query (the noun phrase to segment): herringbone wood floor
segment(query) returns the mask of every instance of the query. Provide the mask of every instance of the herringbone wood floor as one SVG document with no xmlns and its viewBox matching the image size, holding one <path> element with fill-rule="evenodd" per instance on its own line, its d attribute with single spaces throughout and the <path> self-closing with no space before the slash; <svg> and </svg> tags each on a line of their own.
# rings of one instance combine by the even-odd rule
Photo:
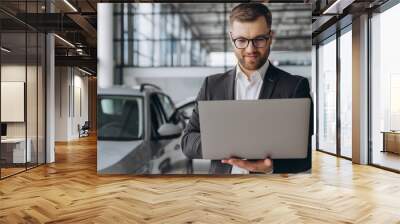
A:
<svg viewBox="0 0 400 224">
<path fill-rule="evenodd" d="M 312 174 L 292 175 L 276 175 L 229 177 L 184 176 L 157 177 L 147 176 L 97 176 L 96 171 L 96 139 L 92 137 L 67 144 L 56 144 L 56 163 L 40 167 L 7 179 L 0 181 L 0 223 L 172 223 L 374 223 L 400 223 L 400 175 L 368 166 L 351 165 L 351 162 L 318 152 L 314 153 Z"/>
</svg>

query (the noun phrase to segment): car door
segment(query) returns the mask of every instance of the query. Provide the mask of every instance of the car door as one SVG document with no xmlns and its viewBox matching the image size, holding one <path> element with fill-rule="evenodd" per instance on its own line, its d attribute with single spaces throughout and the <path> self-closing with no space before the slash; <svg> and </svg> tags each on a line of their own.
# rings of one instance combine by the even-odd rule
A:
<svg viewBox="0 0 400 224">
<path fill-rule="evenodd" d="M 151 154 L 146 146 L 144 139 L 144 107 L 142 96 L 126 95 L 98 95 L 98 131 L 97 135 L 98 139 L 98 160 L 97 169 L 99 173 L 132 173 L 137 174 L 146 173 L 149 168 L 147 165 L 151 158 Z"/>
<path fill-rule="evenodd" d="M 154 94 L 153 94 L 149 96 L 150 102 L 150 108 L 151 130 L 151 136 L 150 141 L 151 149 L 153 157 L 154 158 L 160 157 L 164 152 L 163 147 L 166 143 L 167 145 L 168 140 L 161 139 L 159 135 L 158 130 L 162 125 L 166 123 L 166 120 L 164 114 L 163 114 L 161 106 L 156 95 Z"/>
<path fill-rule="evenodd" d="M 158 165 L 160 173 L 168 173 L 166 172 L 175 173 L 186 173 L 186 164 L 187 160 L 185 156 L 182 152 L 180 146 L 180 137 L 176 137 L 178 138 L 174 138 L 166 140 L 161 140 L 162 148 L 161 152 L 162 152 L 158 158 Z M 163 120 L 167 123 L 171 123 L 175 124 L 176 120 L 172 118 L 175 116 L 175 106 L 169 96 L 165 94 L 160 93 L 156 93 L 154 98 L 154 102 L 159 108 L 163 116 Z M 157 165 L 154 166 L 157 167 Z"/>
</svg>

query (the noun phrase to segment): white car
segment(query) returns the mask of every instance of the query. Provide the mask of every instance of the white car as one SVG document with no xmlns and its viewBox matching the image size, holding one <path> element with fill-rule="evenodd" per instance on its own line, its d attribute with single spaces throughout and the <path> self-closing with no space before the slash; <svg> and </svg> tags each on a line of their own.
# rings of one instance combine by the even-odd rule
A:
<svg viewBox="0 0 400 224">
<path fill-rule="evenodd" d="M 186 123 L 182 111 L 185 110 L 185 106 L 176 108 L 169 96 L 162 92 L 160 88 L 150 84 L 142 84 L 140 88 L 120 87 L 121 86 L 98 90 L 98 117 L 97 170 L 99 174 L 140 174 L 181 173 L 192 173 L 191 163 L 182 152 L 180 146 L 180 136 Z"/>
</svg>

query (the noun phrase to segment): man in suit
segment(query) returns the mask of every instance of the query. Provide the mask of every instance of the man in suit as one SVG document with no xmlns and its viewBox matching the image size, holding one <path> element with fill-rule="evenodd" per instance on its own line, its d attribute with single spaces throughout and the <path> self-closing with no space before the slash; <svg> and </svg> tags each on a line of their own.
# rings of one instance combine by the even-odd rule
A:
<svg viewBox="0 0 400 224">
<path fill-rule="evenodd" d="M 246 100 L 265 99 L 288 98 L 310 98 L 310 90 L 308 80 L 304 77 L 292 75 L 272 65 L 268 60 L 273 33 L 271 29 L 272 17 L 268 7 L 260 3 L 244 3 L 235 7 L 230 14 L 230 36 L 238 62 L 235 68 L 225 73 L 213 75 L 206 77 L 204 81 L 197 97 L 197 101 L 206 100 Z M 306 159 L 273 159 L 253 160 L 231 159 L 211 161 L 210 174 L 225 174 L 234 173 L 238 174 L 253 173 L 295 173 L 310 170 L 311 166 L 311 146 L 312 124 L 310 121 L 308 156 Z M 196 104 L 189 122 L 183 134 L 181 142 L 183 153 L 190 159 L 202 158 L 199 116 L 197 104 Z M 312 111 L 310 117 L 312 121 Z M 246 135 L 252 133 L 243 133 Z"/>
</svg>

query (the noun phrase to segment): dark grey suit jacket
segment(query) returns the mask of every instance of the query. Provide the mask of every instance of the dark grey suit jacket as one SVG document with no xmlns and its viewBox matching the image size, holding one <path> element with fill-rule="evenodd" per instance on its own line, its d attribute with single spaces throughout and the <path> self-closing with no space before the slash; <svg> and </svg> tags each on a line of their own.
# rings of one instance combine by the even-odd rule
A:
<svg viewBox="0 0 400 224">
<path fill-rule="evenodd" d="M 263 84 L 260 94 L 259 99 L 294 98 L 311 98 L 309 84 L 308 80 L 304 77 L 292 75 L 284 71 L 277 68 L 270 64 L 264 77 Z M 211 100 L 235 100 L 235 82 L 236 70 L 235 68 L 225 73 L 213 75 L 206 77 L 198 94 L 196 101 Z M 183 152 L 189 159 L 202 159 L 200 129 L 198 107 L 196 103 L 192 116 L 184 132 L 181 140 L 181 144 Z M 306 159 L 273 159 L 273 167 L 274 173 L 294 173 L 306 171 L 311 169 L 311 140 L 313 124 L 313 107 L 311 103 L 308 155 Z M 209 172 L 212 174 L 227 174 L 231 172 L 232 166 L 228 164 L 224 164 L 219 160 L 212 160 Z M 267 113 L 265 116 L 269 116 Z"/>
</svg>

